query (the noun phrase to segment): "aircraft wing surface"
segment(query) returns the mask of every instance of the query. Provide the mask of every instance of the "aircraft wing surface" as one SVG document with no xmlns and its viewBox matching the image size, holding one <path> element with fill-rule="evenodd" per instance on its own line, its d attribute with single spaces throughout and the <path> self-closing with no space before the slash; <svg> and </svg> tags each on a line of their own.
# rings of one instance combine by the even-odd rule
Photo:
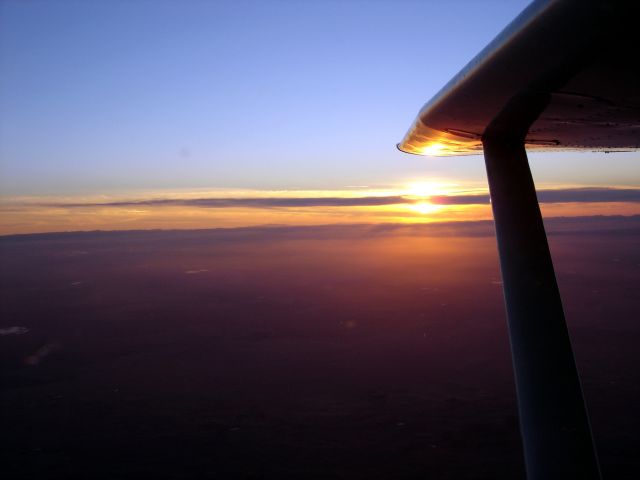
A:
<svg viewBox="0 0 640 480">
<path fill-rule="evenodd" d="M 525 140 L 528 150 L 584 149 L 601 151 L 634 150 L 640 148 L 640 77 L 637 27 L 640 10 L 639 2 L 620 0 L 535 0 L 433 98 L 423 107 L 409 132 L 397 147 L 404 152 L 432 156 L 478 154 L 482 152 L 482 136 L 489 125 L 509 104 L 521 98 L 533 95 L 544 99 L 546 107 L 531 126 Z"/>
</svg>

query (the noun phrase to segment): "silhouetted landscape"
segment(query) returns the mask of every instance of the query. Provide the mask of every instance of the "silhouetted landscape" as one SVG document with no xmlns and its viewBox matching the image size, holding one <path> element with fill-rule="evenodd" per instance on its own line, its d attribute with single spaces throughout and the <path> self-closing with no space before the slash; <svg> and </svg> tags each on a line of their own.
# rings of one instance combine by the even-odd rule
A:
<svg viewBox="0 0 640 480">
<path fill-rule="evenodd" d="M 5 479 L 106 478 L 361 479 L 504 479 L 525 478 L 495 239 L 491 221 L 421 225 L 367 225 L 304 227 L 265 227 L 188 231 L 83 232 L 0 237 L 0 333 L 2 440 L 2 468 Z M 640 336 L 640 217 L 558 218 L 547 221 L 549 239 L 605 478 L 639 479 L 640 381 L 638 369 Z"/>
</svg>

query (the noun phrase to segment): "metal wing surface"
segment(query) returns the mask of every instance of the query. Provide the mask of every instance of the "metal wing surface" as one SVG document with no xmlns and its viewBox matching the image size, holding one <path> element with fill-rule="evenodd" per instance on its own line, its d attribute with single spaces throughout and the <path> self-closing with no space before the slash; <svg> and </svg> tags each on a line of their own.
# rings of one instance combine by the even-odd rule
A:
<svg viewBox="0 0 640 480">
<path fill-rule="evenodd" d="M 638 61 L 640 44 L 638 30 L 640 2 L 617 0 L 537 0 L 532 3 L 432 99 L 423 108 L 398 148 L 407 153 L 438 156 L 478 154 L 482 152 L 482 137 L 489 124 L 515 97 L 530 95 L 546 96 L 547 106 L 529 129 L 525 141 L 528 150 L 567 150 L 583 149 L 599 151 L 634 150 L 640 148 L 640 94 Z"/>
</svg>

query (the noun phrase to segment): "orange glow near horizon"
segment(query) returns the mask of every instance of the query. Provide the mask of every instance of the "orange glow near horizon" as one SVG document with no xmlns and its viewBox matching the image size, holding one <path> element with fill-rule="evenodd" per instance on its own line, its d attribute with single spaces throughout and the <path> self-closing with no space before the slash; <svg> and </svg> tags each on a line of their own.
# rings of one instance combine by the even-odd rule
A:
<svg viewBox="0 0 640 480">
<path fill-rule="evenodd" d="M 409 206 L 409 208 L 423 215 L 431 214 L 442 210 L 443 206 L 439 205 L 435 205 L 427 202 L 420 202 Z"/>
<path fill-rule="evenodd" d="M 486 195 L 486 190 L 442 181 L 416 181 L 398 189 L 358 191 L 281 191 L 277 192 L 259 191 L 212 191 L 208 192 L 156 193 L 136 197 L 48 198 L 3 199 L 0 203 L 0 235 L 70 231 L 113 230 L 235 228 L 268 225 L 295 226 L 333 224 L 357 224 L 459 222 L 493 219 L 489 203 L 457 204 L 454 199 L 458 195 Z M 640 204 L 628 202 L 558 203 L 540 204 L 545 217 L 604 215 L 640 215 Z M 265 203 L 214 206 L 198 203 L 199 199 L 265 199 Z M 430 203 L 433 196 L 445 196 L 453 200 L 450 204 Z M 325 205 L 311 202 L 305 205 L 304 199 L 333 199 Z M 389 203 L 367 203 L 366 199 L 390 197 Z M 269 200 L 288 198 L 296 201 L 280 205 Z M 353 198 L 363 199 L 362 205 L 352 203 Z M 341 199 L 345 200 L 344 205 L 339 204 Z"/>
</svg>

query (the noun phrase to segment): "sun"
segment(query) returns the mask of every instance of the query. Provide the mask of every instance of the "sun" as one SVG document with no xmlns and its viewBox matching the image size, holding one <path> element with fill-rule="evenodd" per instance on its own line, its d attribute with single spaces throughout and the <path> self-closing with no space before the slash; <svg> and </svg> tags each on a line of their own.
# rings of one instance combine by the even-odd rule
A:
<svg viewBox="0 0 640 480">
<path fill-rule="evenodd" d="M 408 207 L 412 210 L 420 214 L 425 215 L 434 213 L 442 209 L 444 207 L 441 205 L 436 205 L 426 202 L 421 202 L 412 204 Z"/>
<path fill-rule="evenodd" d="M 430 198 L 436 196 L 444 196 L 450 194 L 454 185 L 434 181 L 430 182 L 414 182 L 407 185 L 404 190 L 404 195 L 414 201 L 407 208 L 422 215 L 432 214 L 443 209 L 443 205 L 431 203 Z"/>
</svg>

